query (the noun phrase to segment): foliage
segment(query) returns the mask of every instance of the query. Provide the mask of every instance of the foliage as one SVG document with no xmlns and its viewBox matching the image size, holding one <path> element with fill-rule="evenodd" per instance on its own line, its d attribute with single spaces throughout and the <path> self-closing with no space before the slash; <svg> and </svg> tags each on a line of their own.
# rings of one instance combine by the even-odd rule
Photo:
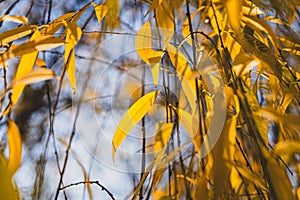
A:
<svg viewBox="0 0 300 200">
<path fill-rule="evenodd" d="M 118 154 L 132 131 L 141 126 L 139 142 L 143 145 L 136 148 L 142 152 L 141 169 L 128 194 L 133 199 L 238 199 L 299 199 L 299 176 L 299 135 L 300 75 L 298 71 L 300 62 L 300 42 L 299 38 L 300 5 L 298 1 L 219 0 L 205 1 L 155 0 L 151 1 L 145 0 L 126 1 L 108 0 L 101 3 L 89 2 L 72 12 L 67 12 L 51 21 L 52 8 L 55 1 L 47 0 L 43 20 L 36 22 L 29 14 L 34 4 L 33 0 L 26 15 L 10 14 L 18 5 L 19 0 L 12 4 L 3 2 L 7 7 L 0 18 L 1 69 L 2 73 L 1 112 L 2 126 L 7 127 L 2 142 L 4 146 L 0 156 L 1 185 L 7 199 L 26 198 L 18 189 L 18 180 L 14 185 L 11 180 L 18 170 L 20 175 L 25 158 L 22 149 L 33 149 L 39 145 L 44 146 L 35 162 L 37 167 L 31 194 L 32 199 L 50 198 L 44 191 L 48 158 L 48 154 L 53 155 L 58 179 L 54 189 L 48 190 L 51 198 L 68 197 L 68 188 L 83 185 L 90 198 L 98 198 L 94 195 L 95 189 L 102 189 L 111 200 L 115 198 L 113 193 L 98 181 L 90 180 L 90 175 L 80 156 L 76 154 L 76 123 L 86 97 L 100 97 L 95 88 L 91 94 L 84 80 L 92 79 L 93 73 L 87 61 L 84 65 L 76 65 L 78 59 L 88 60 L 88 55 L 78 54 L 85 46 L 97 48 L 97 44 L 114 34 L 135 35 L 135 51 L 139 57 L 122 57 L 119 71 L 123 73 L 142 62 L 150 67 L 152 82 L 151 90 L 146 87 L 146 72 L 138 78 L 143 85 L 128 95 L 132 103 L 126 109 L 118 123 L 111 141 L 111 155 L 108 149 L 101 149 L 115 161 L 123 159 Z M 60 112 L 67 112 L 69 106 L 75 109 L 74 118 L 66 135 L 61 136 L 57 133 L 62 127 L 55 126 Z M 67 166 L 71 156 L 84 174 L 84 181 L 65 183 L 65 174 L 70 170 Z M 32 126 L 29 117 L 35 120 L 39 109 L 41 117 L 40 132 L 34 144 L 29 142 Z M 155 130 L 148 130 L 147 119 L 152 112 L 160 114 L 155 105 L 163 109 L 165 114 L 155 123 Z M 78 94 L 78 85 L 86 90 L 76 104 L 70 104 L 69 89 Z M 126 31 L 124 19 L 139 23 L 138 32 Z M 227 109 L 224 121 L 214 121 L 214 117 L 223 112 L 222 105 Z M 45 98 L 31 96 L 42 90 Z M 152 151 L 153 159 L 148 162 L 145 155 Z M 100 108 L 95 114 L 107 113 L 107 108 Z M 136 87 L 132 84 L 117 86 L 123 88 Z M 215 133 L 219 136 L 215 145 L 212 138 Z M 53 154 L 49 154 L 50 144 L 53 143 Z M 218 134 L 214 127 L 223 127 Z M 211 62 L 203 61 L 204 54 Z M 132 20 L 125 12 L 132 12 Z M 88 73 L 83 73 L 83 68 L 89 68 Z M 89 27 L 101 29 L 91 31 Z M 152 139 L 148 140 L 148 135 L 153 135 Z M 59 149 L 63 149 L 65 153 L 59 153 Z M 93 183 L 100 188 L 92 188 Z M 67 73 L 69 83 L 65 82 Z M 107 54 L 104 49 L 100 54 Z M 96 55 L 90 60 L 97 60 Z M 203 70 L 203 65 L 209 66 Z"/>
</svg>

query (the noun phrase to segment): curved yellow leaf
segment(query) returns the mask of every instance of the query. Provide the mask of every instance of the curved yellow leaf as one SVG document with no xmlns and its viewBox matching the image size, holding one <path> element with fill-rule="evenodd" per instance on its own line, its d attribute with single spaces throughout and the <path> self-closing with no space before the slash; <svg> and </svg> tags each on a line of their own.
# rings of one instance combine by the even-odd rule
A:
<svg viewBox="0 0 300 200">
<path fill-rule="evenodd" d="M 7 168 L 7 162 L 2 152 L 0 154 L 0 172 L 1 176 L 0 183 L 0 189 L 1 199 L 10 200 L 14 200 L 19 199 L 17 189 L 15 189 L 13 183 L 12 178 Z"/>
<path fill-rule="evenodd" d="M 127 135 L 134 127 L 145 115 L 149 110 L 154 103 L 155 100 L 160 91 L 159 89 L 159 91 L 155 91 L 148 93 L 142 97 L 130 107 L 128 111 L 125 113 L 120 122 L 114 134 L 114 137 L 112 141 L 112 157 L 114 161 L 116 151 L 123 141 L 127 136 Z"/>
<path fill-rule="evenodd" d="M 155 9 L 161 4 L 163 0 L 153 0 L 151 5 L 146 14 L 145 15 L 145 16 L 149 14 L 149 13 Z"/>
<path fill-rule="evenodd" d="M 63 15 L 59 17 L 53 21 L 48 25 L 47 25 L 39 32 L 44 35 L 49 34 L 47 35 L 52 35 L 57 32 L 61 27 L 62 29 L 63 23 L 63 21 L 66 21 L 71 18 L 74 14 L 74 12 L 70 12 L 72 13 L 68 13 Z"/>
<path fill-rule="evenodd" d="M 8 141 L 9 155 L 9 159 L 7 168 L 10 174 L 13 175 L 17 170 L 20 167 L 22 158 L 22 142 L 19 130 L 15 122 L 10 119 L 8 119 L 8 124 L 7 133 Z"/>
<path fill-rule="evenodd" d="M 33 51 L 33 52 L 26 54 L 22 56 L 16 73 L 15 79 L 16 81 L 20 79 L 20 77 L 24 76 L 25 74 L 30 72 L 34 66 L 36 59 L 38 55 L 38 51 Z M 20 84 L 19 85 L 14 87 L 12 93 L 11 99 L 12 105 L 16 104 L 25 86 L 26 85 Z M 40 32 L 38 30 L 34 32 L 34 33 L 30 39 L 32 41 L 41 36 Z"/>
<path fill-rule="evenodd" d="M 81 29 L 74 23 L 66 23 L 68 22 L 65 23 L 66 29 L 66 40 L 64 57 L 67 70 L 67 71 L 71 85 L 74 91 L 76 91 L 76 83 L 75 64 L 75 57 L 74 48 L 76 44 L 77 44 L 81 37 L 82 33 Z"/>
<path fill-rule="evenodd" d="M 15 88 L 19 87 L 20 85 L 24 87 L 26 85 L 38 82 L 47 80 L 52 79 L 56 77 L 56 75 L 52 70 L 45 68 L 40 68 L 42 69 L 34 70 L 25 74 L 17 80 L 12 83 L 13 90 L 16 91 Z"/>
<path fill-rule="evenodd" d="M 241 12 L 242 8 L 243 0 L 225 0 L 224 2 L 227 12 L 229 20 L 229 22 L 231 26 L 236 32 L 240 32 L 240 26 Z"/>
<path fill-rule="evenodd" d="M 27 24 L 28 22 L 28 21 L 27 17 L 18 15 L 3 15 L 0 19 L 0 21 L 9 21 L 23 24 Z"/>
<path fill-rule="evenodd" d="M 136 50 L 138 54 L 143 61 L 148 64 L 151 64 L 151 60 L 152 62 L 154 58 L 160 59 L 162 52 L 160 51 L 156 51 L 152 49 L 152 35 L 151 31 L 152 31 L 150 22 L 148 21 L 143 25 L 137 33 L 135 43 Z"/>
<path fill-rule="evenodd" d="M 49 36 L 48 34 L 47 36 L 43 36 L 39 37 L 34 40 L 27 42 L 26 42 L 11 49 L 11 50 L 4 53 L 0 55 L 3 62 L 4 61 L 8 60 L 14 57 L 20 56 L 38 51 L 42 51 L 55 48 L 64 44 L 64 43 L 63 39 Z"/>
<path fill-rule="evenodd" d="M 15 28 L 11 30 L 6 31 L 0 34 L 0 44 L 6 44 L 23 37 L 28 35 L 35 31 L 37 28 L 37 26 L 33 25 L 26 25 L 28 26 L 24 26 L 16 28 Z"/>
<path fill-rule="evenodd" d="M 108 6 L 101 4 L 103 5 L 98 5 L 92 2 L 92 4 L 94 7 L 95 12 L 98 22 L 99 25 L 101 21 L 104 18 L 108 11 L 109 10 Z"/>
<path fill-rule="evenodd" d="M 168 43 L 170 39 L 171 39 L 174 32 L 174 28 L 175 26 L 174 21 L 174 17 L 173 12 L 171 8 L 166 1 L 163 1 L 156 9 L 155 11 L 157 22 L 158 25 L 161 30 L 161 31 L 164 36 L 165 43 Z"/>
<path fill-rule="evenodd" d="M 193 77 L 193 73 L 184 55 L 173 46 L 171 45 L 167 45 L 168 54 L 171 61 L 178 74 L 180 75 L 179 78 L 183 90 L 189 102 L 193 114 L 197 111 L 197 107 L 196 102 L 197 102 L 196 95 L 196 90 L 195 79 L 191 77 Z"/>
</svg>

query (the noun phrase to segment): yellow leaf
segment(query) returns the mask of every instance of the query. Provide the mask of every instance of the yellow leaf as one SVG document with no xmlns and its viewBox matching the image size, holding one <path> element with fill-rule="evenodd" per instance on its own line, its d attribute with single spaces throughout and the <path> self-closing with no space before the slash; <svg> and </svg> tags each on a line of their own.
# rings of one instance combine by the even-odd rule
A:
<svg viewBox="0 0 300 200">
<path fill-rule="evenodd" d="M 39 67 L 41 68 L 46 66 L 46 62 L 42 59 L 38 57 L 36 60 L 35 64 Z"/>
<path fill-rule="evenodd" d="M 15 28 L 11 30 L 6 31 L 0 34 L 0 43 L 1 45 L 9 43 L 23 37 L 28 35 L 35 31 L 37 28 L 37 26 L 33 25 L 26 25 L 28 26 L 24 26 L 16 28 Z"/>
<path fill-rule="evenodd" d="M 264 181 L 263 180 L 265 179 L 255 172 L 250 170 L 249 168 L 243 165 L 235 165 L 234 168 L 235 169 L 240 173 L 242 177 L 252 183 L 260 188 L 265 189 L 263 190 L 268 190 L 268 187 Z"/>
<path fill-rule="evenodd" d="M 278 162 L 272 157 L 267 157 L 266 164 L 266 173 L 269 185 L 270 190 L 273 198 L 276 199 L 285 199 L 294 200 L 296 199 L 292 191 L 292 187 L 289 179 L 284 168 L 280 166 Z"/>
<path fill-rule="evenodd" d="M 75 61 L 75 56 L 74 49 L 72 49 L 69 54 L 67 59 L 66 66 L 68 75 L 70 82 L 71 85 L 75 93 L 76 91 L 76 78 Z"/>
<path fill-rule="evenodd" d="M 101 21 L 107 13 L 109 9 L 108 6 L 104 5 L 98 5 L 92 2 L 92 4 L 94 7 L 94 8 L 98 22 L 99 25 Z"/>
<path fill-rule="evenodd" d="M 15 80 L 17 81 L 23 76 L 31 71 L 34 66 L 38 53 L 38 51 L 33 51 L 33 52 L 26 54 L 22 56 L 16 73 Z M 12 105 L 16 104 L 25 86 L 26 85 L 20 84 L 14 87 L 13 88 L 13 89 L 11 97 L 11 101 Z M 30 39 L 32 41 L 41 36 L 38 30 L 37 29 Z"/>
<path fill-rule="evenodd" d="M 13 175 L 17 170 L 20 167 L 22 158 L 22 142 L 19 130 L 15 122 L 10 119 L 8 119 L 8 124 L 7 133 L 8 141 L 9 155 L 9 159 L 7 168 L 10 174 Z"/>
<path fill-rule="evenodd" d="M 193 114 L 197 111 L 197 107 L 196 102 L 197 102 L 196 95 L 196 86 L 195 79 L 191 77 L 193 77 L 193 73 L 184 55 L 173 46 L 172 45 L 168 45 L 167 47 L 168 53 L 169 56 L 171 61 L 179 75 L 179 79 L 181 83 L 182 88 L 189 102 Z"/>
<path fill-rule="evenodd" d="M 151 69 L 152 76 L 155 88 L 156 86 L 157 88 L 159 79 L 160 67 L 160 63 L 156 63 Z"/>
<path fill-rule="evenodd" d="M 171 39 L 174 32 L 174 26 L 175 28 L 174 21 L 174 17 L 173 12 L 171 8 L 166 1 L 164 1 L 156 8 L 155 12 L 157 21 L 157 23 L 161 31 L 164 36 L 165 43 L 168 43 L 170 39 Z"/>
<path fill-rule="evenodd" d="M 3 61 L 11 59 L 11 58 L 38 51 L 41 51 L 50 49 L 55 48 L 64 44 L 64 43 L 63 39 L 49 36 L 42 36 L 32 41 L 26 42 L 12 49 L 11 50 L 0 55 Z"/>
<path fill-rule="evenodd" d="M 153 1 L 150 8 L 148 10 L 146 14 L 145 15 L 145 16 L 149 14 L 149 13 L 155 9 L 161 4 L 163 0 L 153 0 Z"/>
<path fill-rule="evenodd" d="M 115 156 L 115 153 L 117 149 L 121 144 L 123 141 L 127 136 L 127 135 L 134 127 L 144 116 L 149 110 L 154 103 L 155 100 L 160 91 L 159 89 L 159 91 L 155 91 L 148 93 L 142 97 L 130 107 L 128 111 L 124 114 L 114 134 L 114 137 L 112 141 L 112 157 L 114 160 Z"/>
<path fill-rule="evenodd" d="M 42 68 L 40 69 L 31 71 L 25 74 L 17 80 L 12 83 L 12 86 L 15 91 L 15 87 L 16 88 L 20 86 L 23 86 L 34 83 L 51 79 L 56 78 L 56 77 L 55 73 L 51 70 L 46 68 Z"/>
<path fill-rule="evenodd" d="M 27 17 L 18 15 L 3 15 L 0 19 L 0 21 L 9 21 L 23 24 L 27 24 L 28 22 L 28 21 Z"/>
<path fill-rule="evenodd" d="M 163 150 L 166 146 L 171 135 L 172 135 L 174 124 L 172 123 L 158 123 L 156 127 L 157 132 L 156 133 L 155 137 L 154 150 L 156 152 Z"/>
<path fill-rule="evenodd" d="M 13 183 L 12 178 L 7 168 L 7 163 L 5 158 L 2 152 L 0 154 L 0 172 L 1 176 L 0 183 L 0 189 L 1 199 L 10 200 L 14 200 L 19 199 L 18 196 L 18 192 L 14 187 Z"/>
<path fill-rule="evenodd" d="M 145 63 L 150 64 L 151 64 L 150 59 L 156 59 L 154 58 L 160 59 L 162 52 L 160 51 L 156 51 L 152 49 L 152 35 L 151 30 L 152 32 L 151 26 L 149 21 L 148 21 L 141 27 L 136 36 L 135 44 L 137 53 Z"/>
<path fill-rule="evenodd" d="M 66 23 L 68 22 L 65 23 L 66 29 L 66 40 L 64 57 L 65 61 L 66 67 L 71 85 L 74 91 L 76 91 L 76 82 L 75 63 L 75 57 L 74 48 L 76 44 L 77 44 L 81 37 L 82 33 L 81 29 L 74 23 Z"/>
<path fill-rule="evenodd" d="M 63 21 L 66 21 L 70 19 L 74 14 L 74 12 L 70 12 L 72 13 L 68 13 L 63 15 L 59 17 L 53 21 L 48 25 L 47 25 L 41 30 L 41 34 L 44 35 L 49 34 L 47 35 L 52 35 L 58 31 L 64 24 L 63 25 Z"/>
<path fill-rule="evenodd" d="M 233 29 L 234 30 L 238 33 L 240 32 L 240 28 L 241 12 L 242 8 L 243 0 L 225 0 L 224 2 L 227 12 L 230 24 Z"/>
</svg>

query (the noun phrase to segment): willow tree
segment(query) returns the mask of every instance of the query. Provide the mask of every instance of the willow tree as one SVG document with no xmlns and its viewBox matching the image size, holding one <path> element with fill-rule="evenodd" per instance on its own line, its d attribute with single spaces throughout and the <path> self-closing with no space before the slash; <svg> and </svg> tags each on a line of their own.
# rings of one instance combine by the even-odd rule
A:
<svg viewBox="0 0 300 200">
<path fill-rule="evenodd" d="M 6 199 L 31 198 L 35 199 L 46 198 L 81 198 L 184 199 L 294 199 L 299 198 L 299 120 L 300 89 L 299 78 L 300 49 L 299 31 L 300 3 L 296 1 L 218 0 L 208 1 L 152 0 L 119 1 L 115 0 L 62 3 L 54 0 L 1 2 L 0 32 L 2 81 L 1 104 L 2 149 L 0 166 L 1 174 L 1 192 Z M 128 179 L 122 181 L 125 173 Z"/>
</svg>

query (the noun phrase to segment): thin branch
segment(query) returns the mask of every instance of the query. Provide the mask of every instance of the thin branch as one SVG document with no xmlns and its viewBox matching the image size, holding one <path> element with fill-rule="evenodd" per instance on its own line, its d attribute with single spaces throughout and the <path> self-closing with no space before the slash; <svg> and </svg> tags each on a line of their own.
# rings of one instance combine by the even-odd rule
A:
<svg viewBox="0 0 300 200">
<path fill-rule="evenodd" d="M 110 197 L 112 200 L 116 200 L 115 199 L 112 193 L 105 187 L 101 184 L 100 185 L 99 181 L 82 181 L 74 183 L 73 183 L 63 187 L 58 190 L 62 190 L 60 191 L 65 190 L 71 187 L 76 186 L 82 184 L 95 184 L 101 188 L 101 190 L 105 191 Z"/>
</svg>

